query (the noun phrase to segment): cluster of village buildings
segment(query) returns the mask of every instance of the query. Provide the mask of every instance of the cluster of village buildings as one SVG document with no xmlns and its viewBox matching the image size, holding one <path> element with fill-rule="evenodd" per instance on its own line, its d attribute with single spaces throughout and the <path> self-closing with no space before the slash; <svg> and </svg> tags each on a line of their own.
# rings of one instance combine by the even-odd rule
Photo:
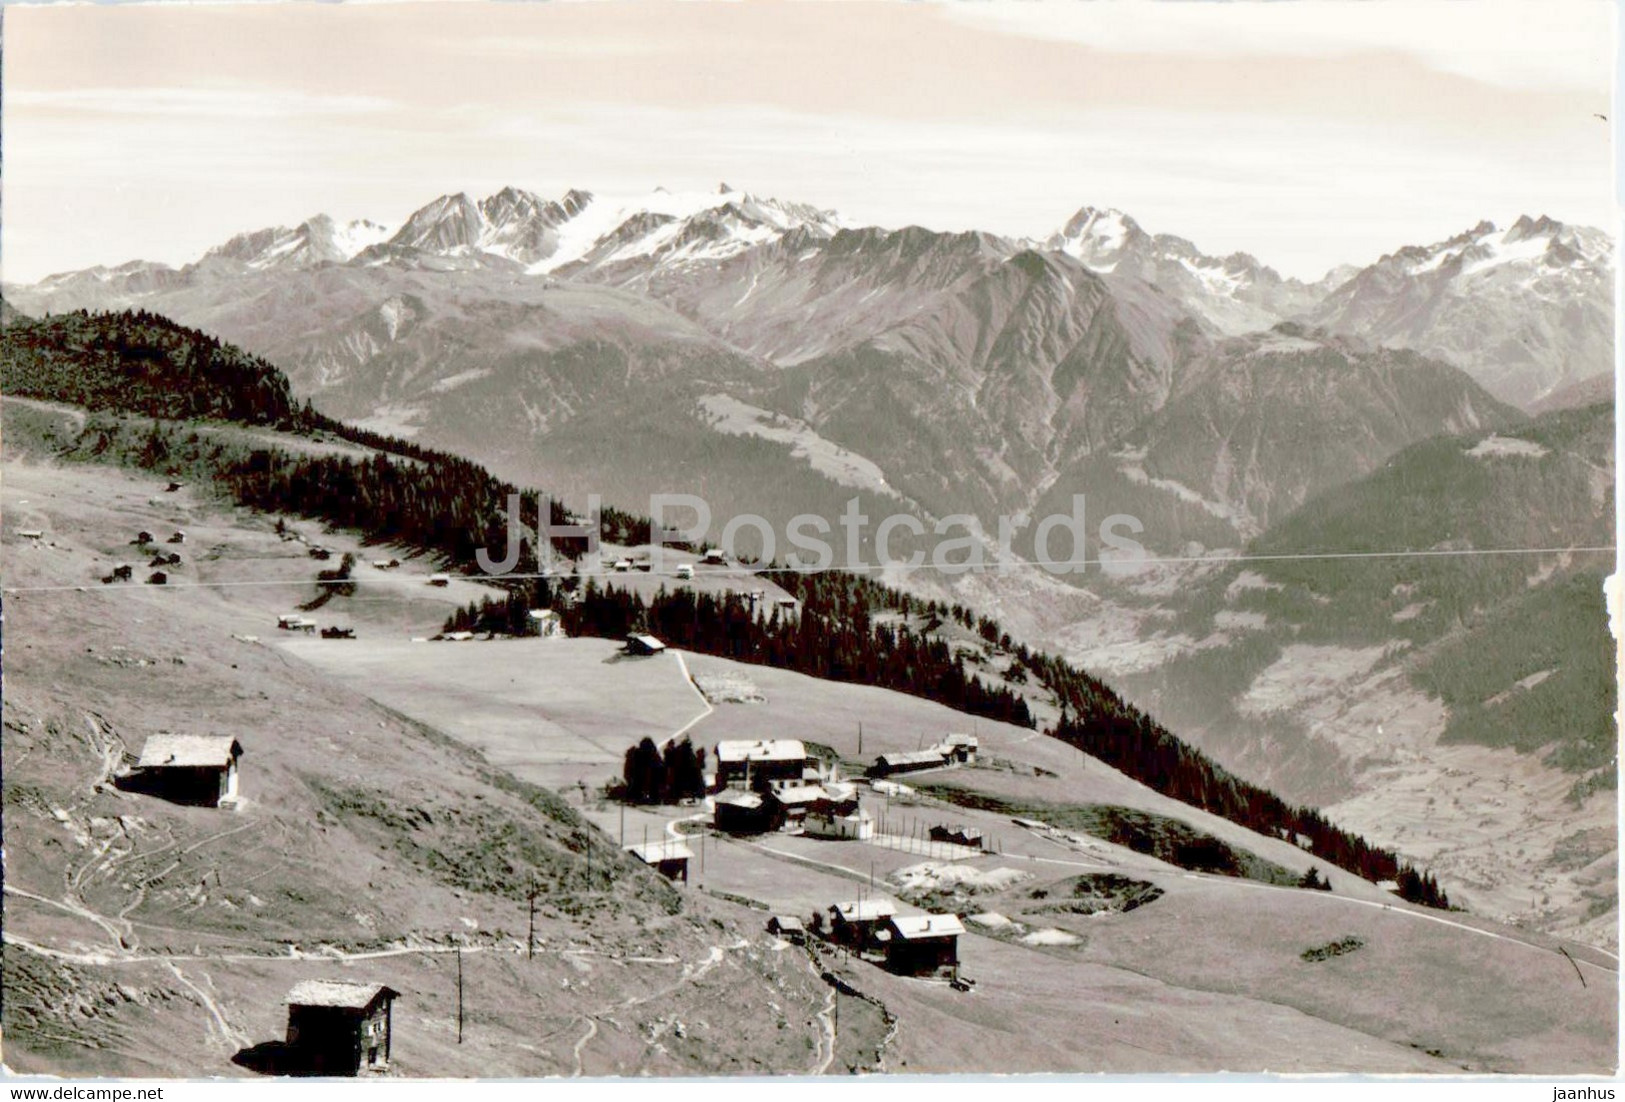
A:
<svg viewBox="0 0 1625 1102">
<path fill-rule="evenodd" d="M 706 777 L 715 830 L 737 835 L 783 832 L 823 838 L 868 841 L 875 837 L 876 823 L 859 799 L 859 784 L 842 778 L 836 762 L 813 754 L 800 739 L 724 740 L 715 746 L 714 772 Z M 350 1076 L 389 1068 L 393 1001 L 401 994 L 385 984 L 313 979 L 296 985 L 287 995 L 288 1021 L 279 1070 L 295 1074 Z M 810 922 L 814 933 L 869 960 L 912 975 L 958 971 L 957 939 L 964 931 L 957 915 L 900 915 L 888 900 L 865 899 L 833 903 Z M 240 804 L 239 773 L 244 747 L 233 736 L 153 733 L 133 761 L 128 760 L 113 779 L 118 788 L 190 806 L 230 809 Z M 974 735 L 951 734 L 930 749 L 880 755 L 868 769 L 869 782 L 880 791 L 890 775 L 975 762 L 978 743 Z M 667 877 L 687 883 L 692 850 L 682 838 L 626 847 L 632 854 Z M 790 942 L 806 943 L 810 925 L 791 915 L 774 916 L 768 930 Z M 562 620 L 555 610 L 534 610 L 526 621 L 531 635 L 562 635 Z M 981 833 L 961 827 L 941 826 L 932 829 L 932 839 L 980 849 Z M 625 652 L 633 656 L 659 656 L 667 646 L 652 635 L 636 632 L 626 639 Z M 279 630 L 315 633 L 316 622 L 296 613 L 278 617 Z M 141 532 L 132 543 L 145 548 L 155 542 L 151 533 Z M 455 641 L 473 638 L 473 632 L 452 632 L 436 637 Z M 129 580 L 133 571 L 123 566 L 107 580 Z M 330 629 L 323 636 L 354 638 L 350 629 Z M 774 607 L 794 612 L 796 601 L 783 597 Z M 312 557 L 330 558 L 328 548 L 311 545 Z M 428 584 L 445 587 L 450 577 L 436 573 Z M 380 560 L 374 567 L 393 570 L 400 560 Z M 716 551 L 701 560 L 707 564 L 727 561 Z M 182 543 L 186 534 L 176 531 L 167 542 Z M 692 567 L 683 567 L 680 576 L 692 577 Z"/>
<path fill-rule="evenodd" d="M 818 838 L 866 841 L 875 839 L 875 819 L 861 804 L 858 783 L 842 779 L 837 763 L 813 754 L 800 739 L 724 740 L 714 747 L 715 772 L 708 777 L 713 828 L 724 834 L 745 835 L 781 832 Z M 768 924 L 769 931 L 795 943 L 805 942 L 810 932 L 897 972 L 911 975 L 950 973 L 958 983 L 958 937 L 965 932 L 959 917 L 952 914 L 899 915 L 894 904 L 882 898 L 835 902 L 810 925 L 796 916 L 776 915 Z M 950 734 L 933 748 L 905 754 L 882 754 L 867 770 L 872 784 L 896 784 L 879 779 L 898 773 L 975 763 L 979 743 L 975 735 Z M 684 839 L 676 838 L 627 847 L 637 857 L 670 878 L 687 883 L 693 850 Z M 981 831 L 953 823 L 931 827 L 930 840 L 980 850 L 984 842 Z"/>
</svg>

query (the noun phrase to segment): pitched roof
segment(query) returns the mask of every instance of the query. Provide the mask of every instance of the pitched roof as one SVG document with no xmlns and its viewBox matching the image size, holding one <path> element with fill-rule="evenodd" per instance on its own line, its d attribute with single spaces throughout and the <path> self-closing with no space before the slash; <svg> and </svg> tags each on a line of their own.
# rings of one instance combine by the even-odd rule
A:
<svg viewBox="0 0 1625 1102">
<path fill-rule="evenodd" d="M 665 861 L 685 859 L 692 859 L 695 855 L 687 843 L 679 839 L 668 839 L 662 841 L 631 845 L 624 847 L 647 864 L 653 865 Z"/>
<path fill-rule="evenodd" d="M 956 936 L 965 933 L 964 927 L 957 915 L 947 914 L 927 915 L 897 916 L 890 918 L 888 925 L 901 939 L 912 940 Z"/>
<path fill-rule="evenodd" d="M 298 984 L 289 993 L 285 1001 L 290 1005 L 325 1007 L 364 1010 L 380 997 L 394 998 L 399 996 L 399 992 L 382 984 L 332 980 L 307 980 Z"/>
<path fill-rule="evenodd" d="M 908 752 L 887 753 L 878 756 L 877 762 L 889 766 L 916 764 L 941 764 L 945 759 L 945 753 L 942 748 Z"/>
<path fill-rule="evenodd" d="M 832 905 L 831 910 L 844 920 L 849 922 L 858 921 L 873 921 L 890 917 L 895 914 L 896 905 L 889 900 L 881 899 L 845 902 Z"/>
<path fill-rule="evenodd" d="M 661 651 L 667 648 L 663 642 L 651 635 L 638 633 L 627 636 L 628 645 L 635 643 L 651 651 Z"/>
<path fill-rule="evenodd" d="M 761 808 L 764 802 L 763 798 L 759 793 L 734 790 L 727 790 L 717 794 L 713 799 L 717 805 L 729 805 L 748 810 L 756 810 Z"/>
<path fill-rule="evenodd" d="M 771 791 L 771 797 L 783 806 L 811 804 L 828 798 L 827 793 L 820 785 L 786 785 Z"/>
<path fill-rule="evenodd" d="M 789 739 L 772 740 L 722 740 L 717 745 L 717 760 L 723 762 L 766 761 L 786 761 L 805 760 L 808 756 L 805 745 L 801 740 Z"/>
<path fill-rule="evenodd" d="M 231 759 L 242 754 L 242 747 L 234 737 L 223 735 L 192 735 L 157 733 L 148 736 L 137 764 L 139 768 L 186 767 L 226 767 Z"/>
<path fill-rule="evenodd" d="M 856 785 L 849 782 L 834 781 L 822 783 L 822 786 L 828 796 L 832 801 L 841 802 L 858 799 L 858 791 Z"/>
</svg>

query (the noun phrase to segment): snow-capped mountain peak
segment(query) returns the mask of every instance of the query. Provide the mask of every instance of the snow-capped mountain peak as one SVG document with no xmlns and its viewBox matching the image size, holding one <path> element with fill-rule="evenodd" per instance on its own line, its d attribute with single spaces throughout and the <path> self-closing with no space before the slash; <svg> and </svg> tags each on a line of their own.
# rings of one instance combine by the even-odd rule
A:
<svg viewBox="0 0 1625 1102">
<path fill-rule="evenodd" d="M 1412 246 L 1385 257 L 1376 264 L 1397 273 L 1440 279 L 1485 276 L 1503 268 L 1523 279 L 1538 277 L 1541 269 L 1562 269 L 1573 265 L 1609 265 L 1612 243 L 1605 233 L 1586 227 L 1571 226 L 1544 215 L 1537 217 L 1523 215 L 1504 232 L 1491 221 L 1481 221 L 1472 229 L 1430 246 Z"/>
<path fill-rule="evenodd" d="M 1334 290 L 1310 315 L 1317 324 L 1424 352 L 1463 367 L 1500 398 L 1526 405 L 1611 364 L 1612 240 L 1599 230 L 1566 224 L 1548 217 L 1524 215 L 1504 230 L 1488 220 L 1434 245 L 1406 247 L 1383 257 Z"/>
<path fill-rule="evenodd" d="M 1144 240 L 1148 237 L 1135 220 L 1123 212 L 1114 208 L 1101 209 L 1085 205 L 1063 227 L 1043 242 L 1043 247 L 1072 255 L 1092 269 L 1102 272 L 1114 270 L 1127 248 Z"/>
<path fill-rule="evenodd" d="M 319 214 L 294 227 L 272 227 L 240 234 L 206 253 L 201 263 L 220 262 L 239 264 L 253 271 L 279 267 L 305 268 L 324 263 L 344 263 L 370 246 L 386 239 L 391 234 L 388 227 L 364 219 L 339 223 L 326 214 Z"/>
<path fill-rule="evenodd" d="M 1314 303 L 1315 290 L 1295 280 L 1287 280 L 1245 252 L 1221 257 L 1204 254 L 1191 240 L 1168 234 L 1150 235 L 1135 219 L 1118 209 L 1085 206 L 1037 247 L 1069 254 L 1101 276 L 1138 280 L 1173 293 L 1222 333 L 1233 334 L 1264 329 Z"/>
<path fill-rule="evenodd" d="M 723 184 L 708 192 L 675 192 L 659 187 L 643 197 L 625 201 L 597 200 L 579 210 L 561 229 L 558 249 L 529 268 L 534 273 L 554 272 L 571 265 L 602 267 L 643 259 L 659 264 L 678 264 L 720 260 L 779 237 L 793 229 L 808 227 L 830 235 L 843 224 L 836 214 L 810 205 L 758 197 Z"/>
</svg>

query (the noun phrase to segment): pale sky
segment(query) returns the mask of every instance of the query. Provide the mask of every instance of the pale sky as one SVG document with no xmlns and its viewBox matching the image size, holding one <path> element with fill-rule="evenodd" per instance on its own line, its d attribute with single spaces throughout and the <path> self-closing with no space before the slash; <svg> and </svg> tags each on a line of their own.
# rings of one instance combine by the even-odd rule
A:
<svg viewBox="0 0 1625 1102">
<path fill-rule="evenodd" d="M 1614 230 L 1611 139 L 1614 9 L 1607 0 L 1195 2 L 961 0 L 952 4 L 751 0 L 734 3 L 606 0 L 598 3 L 518 3 L 7 6 L 4 13 L 3 275 L 8 281 L 136 257 L 182 264 L 238 231 L 297 222 L 318 212 L 394 223 L 443 192 L 489 193 L 511 183 L 554 197 L 575 186 L 613 197 L 718 184 L 834 208 L 858 222 L 1043 235 L 1085 204 L 1122 207 L 1150 231 L 1180 234 L 1212 254 L 1244 249 L 1288 274 L 1316 278 L 1335 263 L 1367 262 L 1402 245 L 1435 242 L 1487 218 L 1504 225 L 1526 211 Z"/>
</svg>

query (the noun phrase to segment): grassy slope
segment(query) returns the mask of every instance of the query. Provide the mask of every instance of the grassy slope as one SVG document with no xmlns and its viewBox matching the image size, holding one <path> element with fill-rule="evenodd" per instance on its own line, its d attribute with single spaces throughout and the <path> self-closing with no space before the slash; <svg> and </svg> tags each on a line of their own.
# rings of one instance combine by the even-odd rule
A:
<svg viewBox="0 0 1625 1102">
<path fill-rule="evenodd" d="M 738 908 L 677 895 L 550 792 L 527 785 L 429 728 L 392 713 L 272 648 L 233 637 L 274 635 L 274 617 L 315 573 L 299 547 L 277 540 L 268 521 L 105 468 L 20 466 L 8 456 L 5 503 L 7 586 L 64 588 L 9 595 L 11 637 L 5 710 L 7 1061 L 16 1070 L 137 1074 L 233 1075 L 232 1053 L 281 1035 L 281 996 L 299 979 L 335 974 L 386 981 L 406 993 L 396 1012 L 397 1075 L 570 1074 L 576 1042 L 597 1024 L 580 1055 L 588 1072 L 791 1070 L 811 1064 L 824 990 L 802 965 L 761 951 L 753 922 L 737 927 Z M 245 744 L 244 807 L 235 813 L 183 808 L 101 787 L 106 750 L 137 749 L 149 732 L 165 729 L 231 732 Z M 184 526 L 189 560 L 172 587 L 104 586 L 95 580 L 138 527 Z M 452 961 L 441 953 L 456 937 L 467 942 L 468 1043 L 454 1045 Z M 533 873 L 543 886 L 537 930 L 548 946 L 531 962 L 518 952 L 526 921 L 523 893 Z M 651 1049 L 641 1038 L 660 1020 L 689 1020 L 688 1041 Z M 437 620 L 443 598 L 421 585 L 417 619 Z M 201 589 L 183 581 L 269 581 L 280 575 L 300 582 Z M 382 950 L 403 954 L 343 963 L 332 954 Z M 18 540 L 17 527 L 44 527 L 44 540 Z M 726 967 L 700 968 L 721 944 Z M 21 436 L 8 404 L 7 445 Z M 609 964 L 591 954 L 651 961 Z"/>
<path fill-rule="evenodd" d="M 549 899 L 542 920 L 550 949 L 531 963 L 505 952 L 524 917 L 511 882 L 490 883 L 490 858 L 520 863 L 568 814 L 403 714 L 439 697 L 422 689 L 400 702 L 378 676 L 378 656 L 422 654 L 450 685 L 474 671 L 536 690 L 531 716 L 612 756 L 640 731 L 626 712 L 672 729 L 704 710 L 672 662 L 610 663 L 604 642 L 468 644 L 383 644 L 440 622 L 449 597 L 420 583 L 425 568 L 369 579 L 342 610 L 364 629 L 361 641 L 272 647 L 232 641 L 232 633 L 274 636 L 274 615 L 309 588 L 315 566 L 272 534 L 270 522 L 101 467 L 42 468 L 8 467 L 6 541 L 15 579 L 87 590 L 14 596 L 13 676 L 22 691 L 7 696 L 7 801 L 15 800 L 7 884 L 54 898 L 63 868 L 85 868 L 76 828 L 93 854 L 109 819 L 133 799 L 84 791 L 90 751 L 71 751 L 84 709 L 101 709 L 121 730 L 228 729 L 249 735 L 246 818 L 260 829 L 212 839 L 217 813 L 143 806 L 134 850 L 86 871 L 84 910 L 110 917 L 132 902 L 123 877 L 146 848 L 174 836 L 202 843 L 128 911 L 138 947 L 192 947 L 202 959 L 144 963 L 113 947 L 107 930 L 52 905 L 9 899 L 8 934 L 118 961 L 85 966 L 31 956 L 21 969 L 36 997 L 7 1003 L 7 1031 L 31 1068 L 151 1070 L 152 1036 L 174 1033 L 173 1058 L 187 1069 L 222 1070 L 235 1047 L 276 1037 L 279 996 L 295 979 L 324 974 L 373 974 L 409 992 L 399 1014 L 401 1074 L 568 1073 L 580 1038 L 587 1070 L 795 1070 L 814 1065 L 820 991 L 792 955 L 765 951 L 754 916 L 700 899 L 670 917 L 663 888 L 629 869 L 622 903 L 627 923 L 573 921 L 569 899 Z M 1359 1008 L 1365 984 L 1282 995 L 1225 971 L 1165 968 L 1137 924 L 1169 901 L 1163 898 L 1128 915 L 1096 920 L 1082 953 L 969 938 L 964 955 L 981 984 L 973 998 L 862 968 L 853 974 L 900 1019 L 889 1070 L 1344 1068 L 1603 1066 L 1613 1024 L 1608 1007 L 1547 996 L 1546 974 L 1523 975 L 1519 961 L 1561 959 L 1521 943 L 1493 942 L 1456 930 L 1407 995 L 1435 1026 L 1427 1035 Z M 693 656 L 693 666 L 755 681 L 768 703 L 721 706 L 694 729 L 696 740 L 795 732 L 855 757 L 858 720 L 865 722 L 863 757 L 968 725 L 967 718 L 916 698 Z M 961 770 L 949 777 L 1003 797 L 1109 802 L 1174 816 L 1295 871 L 1311 863 L 1301 851 L 1174 803 L 1030 730 L 979 723 L 988 752 L 1041 771 Z M 1296 960 L 1327 925 L 1368 938 L 1386 895 L 1335 871 L 1338 894 L 1286 892 L 1278 909 L 1311 911 L 1259 941 L 1253 895 L 1235 914 L 1168 908 L 1164 921 L 1216 963 L 1245 952 Z M 348 966 L 301 959 L 226 959 L 229 951 L 260 949 L 269 933 L 312 945 L 443 944 L 455 932 L 493 948 L 467 958 L 471 991 L 504 993 L 473 1003 L 470 1044 L 452 1045 L 452 974 L 443 955 L 421 952 Z M 740 846 L 711 844 L 704 886 L 795 907 L 853 894 L 854 880 Z M 215 589 L 103 588 L 93 579 L 124 551 L 126 532 L 155 523 L 186 527 L 195 568 L 210 581 L 286 581 Z M 1503 993 L 1518 1009 L 1499 1029 L 1519 1043 L 1487 1047 L 1463 1020 L 1483 986 L 1457 983 L 1487 953 L 1540 992 Z M 1007 819 L 946 812 L 985 827 L 1004 855 L 979 861 L 1071 877 L 1078 852 L 1012 828 Z M 1104 842 L 1087 852 L 1172 893 L 1222 890 L 1149 857 Z M 783 840 L 810 859 L 857 869 L 879 856 L 882 876 L 920 857 L 848 843 Z M 117 981 L 131 989 L 62 1038 L 50 1002 Z M 481 690 L 442 707 L 448 734 L 472 738 L 504 706 L 500 692 Z M 557 952 L 562 942 L 675 962 L 618 966 Z M 252 909 L 263 882 L 283 890 L 268 920 Z M 685 1045 L 664 1034 L 664 1053 L 639 1039 L 684 1021 Z M 332 680 L 316 668 L 371 665 L 376 674 Z M 945 814 L 923 805 L 883 809 L 889 819 Z M 45 541 L 16 541 L 12 525 L 45 528 Z M 1428 921 L 1412 917 L 1394 933 L 1402 945 Z M 265 840 L 292 856 L 266 871 Z M 742 915 L 737 931 L 690 921 Z M 198 993 L 195 983 L 221 1007 L 223 1034 Z M 523 781 L 530 766 L 486 753 Z M 433 827 L 415 830 L 405 811 L 428 813 Z M 722 966 L 703 970 L 713 946 L 724 946 Z M 609 829 L 614 809 L 583 808 Z M 1612 977 L 1591 970 L 1599 1001 Z M 321 538 L 341 550 L 354 544 L 338 532 Z M 765 1005 L 766 982 L 787 985 Z"/>
</svg>

